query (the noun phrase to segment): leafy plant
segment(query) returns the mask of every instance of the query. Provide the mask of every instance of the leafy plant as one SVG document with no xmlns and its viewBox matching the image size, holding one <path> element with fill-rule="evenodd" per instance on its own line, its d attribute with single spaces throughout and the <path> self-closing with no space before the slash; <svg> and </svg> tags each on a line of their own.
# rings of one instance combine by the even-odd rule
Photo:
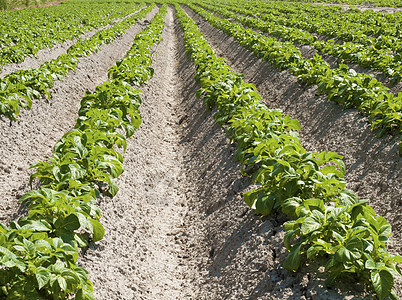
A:
<svg viewBox="0 0 402 300">
<path fill-rule="evenodd" d="M 312 59 L 304 58 L 299 50 L 291 43 L 279 41 L 273 37 L 258 33 L 250 29 L 245 29 L 240 23 L 233 23 L 228 20 L 216 17 L 213 13 L 208 12 L 193 4 L 187 5 L 214 26 L 232 36 L 245 48 L 253 51 L 255 55 L 269 62 L 281 70 L 286 69 L 308 84 L 318 84 L 319 88 L 318 92 L 327 94 L 328 99 L 341 104 L 346 108 L 355 107 L 369 117 L 372 128 L 377 130 L 377 135 L 381 136 L 388 132 L 402 134 L 402 106 L 401 95 L 394 96 L 389 89 L 367 74 L 358 73 L 344 64 L 340 64 L 339 68 L 332 68 L 316 53 Z M 212 10 L 227 17 L 233 18 L 246 25 L 250 25 L 268 33 L 274 32 L 278 24 L 272 24 L 268 25 L 258 19 L 243 16 L 232 13 L 225 9 L 202 4 Z"/>
<path fill-rule="evenodd" d="M 98 51 L 102 44 L 109 43 L 122 35 L 126 30 L 140 19 L 144 18 L 155 6 L 155 3 L 147 7 L 106 29 L 98 31 L 95 35 L 83 41 L 79 40 L 67 50 L 67 54 L 62 54 L 58 57 L 42 64 L 38 69 L 34 69 L 20 70 L 7 75 L 0 80 L 0 112 L 12 120 L 16 121 L 21 108 L 31 108 L 32 104 L 32 99 L 39 98 L 45 94 L 50 100 L 51 96 L 49 90 L 54 85 L 54 81 L 61 80 L 67 75 L 68 71 L 76 69 L 78 62 L 78 58 L 89 55 Z M 135 8 L 139 8 L 145 5 L 144 3 Z"/>
<path fill-rule="evenodd" d="M 367 205 L 365 200 L 359 200 L 351 191 L 345 190 L 346 183 L 344 178 L 345 166 L 340 155 L 332 152 L 309 153 L 301 145 L 297 132 L 300 128 L 299 122 L 283 115 L 281 111 L 269 109 L 259 101 L 260 97 L 253 85 L 244 82 L 241 75 L 230 71 L 222 58 L 218 58 L 198 30 L 195 23 L 176 5 L 177 15 L 184 32 L 186 52 L 194 61 L 196 72 L 195 78 L 201 87 L 197 94 L 204 102 L 209 109 L 216 108 L 215 118 L 220 125 L 224 125 L 231 140 L 237 142 L 236 159 L 243 165 L 241 170 L 244 175 L 251 175 L 258 188 L 243 194 L 246 204 L 264 216 L 275 210 L 283 212 L 293 219 L 285 224 L 286 233 L 284 243 L 289 252 L 284 264 L 285 269 L 296 272 L 304 259 L 314 259 L 318 256 L 327 258 L 326 270 L 329 275 L 328 284 L 340 278 L 349 278 L 358 279 L 370 284 L 380 300 L 387 297 L 396 298 L 393 278 L 395 274 L 402 275 L 397 263 L 402 261 L 402 256 L 391 256 L 386 249 L 386 242 L 391 233 L 391 225 L 382 217 L 377 217 L 371 207 Z M 218 19 L 215 24 L 228 24 Z M 293 66 L 299 66 L 296 61 L 292 61 Z M 250 36 L 250 40 L 256 41 L 255 36 Z M 208 16 L 209 20 L 215 21 L 214 17 Z M 234 30 L 238 30 L 239 26 L 233 25 Z"/>
<path fill-rule="evenodd" d="M 111 196 L 115 195 L 118 189 L 114 180 L 123 172 L 122 163 L 122 155 L 114 148 L 127 148 L 126 140 L 141 123 L 141 118 L 138 111 L 141 100 L 139 96 L 140 91 L 126 82 L 136 82 L 139 86 L 150 77 L 149 69 L 152 46 L 159 42 L 167 9 L 166 3 L 161 8 L 152 21 L 136 39 L 126 58 L 119 62 L 117 68 L 112 69 L 118 74 L 122 74 L 120 67 L 127 70 L 126 64 L 134 67 L 122 78 L 117 76 L 100 86 L 92 93 L 87 92 L 81 102 L 81 107 L 75 128 L 64 135 L 54 148 L 54 155 L 50 162 L 42 161 L 33 166 L 36 170 L 31 177 L 31 181 L 37 179 L 42 183 L 41 188 L 27 193 L 20 199 L 26 203 L 29 210 L 28 215 L 7 226 L 0 224 L 0 297 L 8 299 L 62 299 L 69 298 L 94 300 L 92 284 L 88 278 L 88 272 L 76 265 L 79 248 L 87 246 L 90 240 L 96 242 L 103 238 L 105 231 L 100 222 L 100 211 L 96 204 L 96 199 L 100 193 Z M 126 130 L 126 137 L 119 132 L 120 128 Z"/>
</svg>

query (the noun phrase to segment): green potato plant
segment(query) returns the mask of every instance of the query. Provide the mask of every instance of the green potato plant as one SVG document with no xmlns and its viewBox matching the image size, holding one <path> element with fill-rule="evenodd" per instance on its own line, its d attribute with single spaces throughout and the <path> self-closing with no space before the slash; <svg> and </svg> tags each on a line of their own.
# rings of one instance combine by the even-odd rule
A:
<svg viewBox="0 0 402 300">
<path fill-rule="evenodd" d="M 386 249 L 386 242 L 391 234 L 391 226 L 383 217 L 375 215 L 374 210 L 352 192 L 345 189 L 346 183 L 344 178 L 345 168 L 341 155 L 331 152 L 310 153 L 301 146 L 297 131 L 301 129 L 299 122 L 283 115 L 281 111 L 269 109 L 260 102 L 261 98 L 253 85 L 243 82 L 242 75 L 231 71 L 222 58 L 218 58 L 198 29 L 194 21 L 188 18 L 179 5 L 176 5 L 177 15 L 184 32 L 186 52 L 193 61 L 196 69 L 195 78 L 201 87 L 197 93 L 198 98 L 202 98 L 208 109 L 216 109 L 214 117 L 219 125 L 224 125 L 229 138 L 237 144 L 236 158 L 242 165 L 241 171 L 245 175 L 251 175 L 258 188 L 244 193 L 244 201 L 259 214 L 267 215 L 274 211 L 281 211 L 292 219 L 284 224 L 286 232 L 284 243 L 289 252 L 284 262 L 284 267 L 290 271 L 297 271 L 305 259 L 313 260 L 319 256 L 328 259 L 325 268 L 329 275 L 328 285 L 341 278 L 350 278 L 370 284 L 379 299 L 398 298 L 393 288 L 395 275 L 402 275 L 397 263 L 402 262 L 402 257 L 389 254 Z"/>
<path fill-rule="evenodd" d="M 167 9 L 166 3 L 161 8 L 149 25 L 135 38 L 134 43 L 124 59 L 120 61 L 110 74 L 122 74 L 122 69 L 126 70 L 125 76 L 115 76 L 91 93 L 87 92 L 82 99 L 77 122 L 75 128 L 65 134 L 54 147 L 54 156 L 48 161 L 42 161 L 32 166 L 36 170 L 31 177 L 31 181 L 38 179 L 42 185 L 39 189 L 30 191 L 21 198 L 29 210 L 28 215 L 13 222 L 8 226 L 0 223 L 0 297 L 6 299 L 78 299 L 93 300 L 93 285 L 88 276 L 88 271 L 76 265 L 79 254 L 79 248 L 86 247 L 90 241 L 97 242 L 103 238 L 105 231 L 99 220 L 101 213 L 97 205 L 97 198 L 101 193 L 113 197 L 119 190 L 114 180 L 123 172 L 123 156 L 117 149 L 125 150 L 127 145 L 126 138 L 130 137 L 141 124 L 141 118 L 138 110 L 141 103 L 140 90 L 130 84 L 142 85 L 153 73 L 150 69 L 152 47 L 159 42 Z M 120 133 L 120 129 L 125 130 L 125 135 Z"/>
</svg>

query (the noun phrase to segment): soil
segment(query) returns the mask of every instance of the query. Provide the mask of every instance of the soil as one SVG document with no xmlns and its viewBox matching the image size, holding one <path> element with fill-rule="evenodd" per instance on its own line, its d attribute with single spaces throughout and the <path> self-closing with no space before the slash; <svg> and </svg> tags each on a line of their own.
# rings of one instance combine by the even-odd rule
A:
<svg viewBox="0 0 402 300">
<path fill-rule="evenodd" d="M 393 83 L 390 78 L 383 75 L 383 72 L 369 69 L 362 67 L 355 63 L 349 63 L 345 62 L 349 67 L 359 73 L 364 73 L 369 75 L 374 78 L 387 88 L 389 88 L 389 92 L 397 96 L 402 90 L 402 82 Z M 315 54 L 319 54 L 333 69 L 338 68 L 340 64 L 338 58 L 331 54 L 318 52 L 313 46 L 305 45 L 293 44 L 300 52 L 303 57 L 309 59 L 313 58 Z M 253 27 L 244 26 L 244 28 L 253 30 L 257 32 L 261 33 L 269 37 L 275 38 L 282 42 L 288 42 L 284 39 L 281 39 L 271 35 Z M 201 6 L 205 10 L 211 13 L 214 13 L 215 16 L 219 18 L 226 19 L 223 15 L 220 14 Z M 326 41 L 332 37 L 313 34 L 318 37 L 318 39 Z M 234 23 L 237 23 L 243 26 L 244 25 L 232 18 L 227 19 Z M 336 40 L 336 43 L 343 44 L 343 41 L 339 40 Z"/>
<path fill-rule="evenodd" d="M 95 299 L 331 299 L 374 299 L 373 293 L 363 285 L 345 281 L 328 288 L 325 284 L 326 275 L 319 261 L 305 264 L 298 273 L 287 272 L 282 266 L 287 253 L 283 244 L 285 216 L 279 213 L 266 217 L 257 216 L 242 200 L 242 193 L 254 187 L 249 178 L 240 175 L 240 167 L 233 157 L 237 147 L 227 139 L 224 128 L 217 126 L 213 118 L 214 111 L 207 111 L 195 94 L 199 87 L 194 80 L 194 67 L 185 54 L 182 31 L 175 20 L 174 9 L 169 7 L 161 42 L 155 49 L 153 64 L 156 73 L 143 88 L 141 111 L 143 123 L 128 142 L 127 150 L 124 154 L 124 172 L 118 179 L 119 193 L 113 198 L 100 198 L 99 203 L 102 213 L 101 221 L 106 231 L 104 239 L 83 250 L 78 263 L 87 269 L 95 285 Z M 393 225 L 395 233 L 389 250 L 400 252 L 401 230 L 400 212 L 401 200 L 401 160 L 396 154 L 398 144 L 396 138 L 377 139 L 367 124 L 367 120 L 355 111 L 344 111 L 338 106 L 315 95 L 315 88 L 304 89 L 289 73 L 277 71 L 241 48 L 235 41 L 199 19 L 188 9 L 185 9 L 194 18 L 212 46 L 235 71 L 244 72 L 246 81 L 255 83 L 266 104 L 274 108 L 280 108 L 301 122 L 303 145 L 310 151 L 336 151 L 345 156 L 348 172 L 349 187 L 361 196 L 370 198 L 371 205 Z M 55 85 L 51 101 L 36 101 L 31 111 L 24 111 L 16 124 L 0 119 L 0 222 L 6 223 L 24 213 L 16 200 L 28 190 L 29 165 L 50 156 L 52 147 L 60 137 L 74 125 L 80 99 L 86 89 L 91 90 L 107 79 L 107 69 L 130 48 L 135 34 L 144 27 L 144 22 L 133 27 L 120 39 L 109 45 L 104 45 L 98 53 L 81 60 L 77 71 Z M 397 287 L 401 297 L 401 284 L 398 280 Z M 150 20 L 157 8 L 146 19 Z"/>
<path fill-rule="evenodd" d="M 385 87 L 389 88 L 389 92 L 397 96 L 402 90 L 402 82 L 392 83 L 391 78 L 384 76 L 383 72 L 369 69 L 364 67 L 359 66 L 357 63 L 350 63 L 346 62 L 343 64 L 347 64 L 349 68 L 354 70 L 359 73 L 367 74 L 371 76 L 381 83 Z M 330 54 L 318 52 L 314 47 L 307 45 L 295 45 L 300 51 L 303 57 L 310 59 L 317 53 L 321 55 L 324 60 L 329 64 L 331 68 L 338 68 L 340 64 L 338 58 Z"/>
<path fill-rule="evenodd" d="M 178 42 L 175 32 L 173 10 L 169 9 L 165 22 L 165 29 L 162 35 L 163 40 L 157 48 L 154 64 L 155 75 L 143 88 L 143 103 L 140 109 L 144 121 L 128 144 L 124 159 L 125 172 L 118 178 L 119 193 L 112 199 L 105 199 L 99 204 L 103 215 L 102 222 L 106 231 L 105 238 L 95 246 L 87 250 L 80 263 L 90 272 L 90 277 L 99 288 L 95 292 L 95 299 L 179 299 L 191 294 L 190 282 L 185 277 L 185 256 L 181 246 L 176 239 L 176 234 L 183 231 L 184 219 L 188 206 L 182 186 L 189 183 L 184 166 L 179 121 L 183 114 L 180 99 L 181 84 L 177 79 L 178 66 L 177 53 Z"/>
</svg>

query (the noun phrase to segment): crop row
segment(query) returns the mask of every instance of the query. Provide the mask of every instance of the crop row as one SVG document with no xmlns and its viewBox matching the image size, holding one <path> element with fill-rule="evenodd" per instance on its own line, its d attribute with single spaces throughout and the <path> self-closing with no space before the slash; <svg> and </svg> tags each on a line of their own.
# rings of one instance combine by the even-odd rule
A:
<svg viewBox="0 0 402 300">
<path fill-rule="evenodd" d="M 17 8 L 21 8 L 25 6 L 26 7 L 36 5 L 42 5 L 46 3 L 53 1 L 51 0 L 0 0 L 0 10 L 12 9 Z"/>
<path fill-rule="evenodd" d="M 116 148 L 126 149 L 126 141 L 140 125 L 141 119 L 138 109 L 141 103 L 140 90 L 136 88 L 153 75 L 151 47 L 159 43 L 167 8 L 165 4 L 146 28 L 136 36 L 132 47 L 124 58 L 120 60 L 108 72 L 109 80 L 97 88 L 93 93 L 87 92 L 82 99 L 77 122 L 73 130 L 66 133 L 54 147 L 54 155 L 49 162 L 42 161 L 33 166 L 37 169 L 30 179 L 38 178 L 41 184 L 40 189 L 28 192 L 22 198 L 29 210 L 28 215 L 8 225 L 0 224 L 0 297 L 8 299 L 65 299 L 75 294 L 75 299 L 93 299 L 93 285 L 88 278 L 88 271 L 76 265 L 80 247 L 86 247 L 89 241 L 99 241 L 104 236 L 104 227 L 99 223 L 100 211 L 96 204 L 96 198 L 100 195 L 114 196 L 119 190 L 114 180 L 123 172 L 122 164 L 123 158 Z M 118 133 L 124 129 L 125 135 Z"/>
<path fill-rule="evenodd" d="M 345 189 L 346 182 L 344 178 L 345 166 L 340 155 L 333 152 L 309 153 L 301 146 L 297 131 L 301 129 L 299 122 L 284 115 L 280 111 L 269 109 L 262 103 L 254 85 L 244 82 L 242 75 L 231 71 L 223 58 L 218 58 L 192 20 L 176 5 L 178 19 L 184 31 L 186 52 L 194 62 L 196 70 L 195 78 L 201 87 L 196 93 L 210 110 L 214 106 L 217 110 L 214 117 L 219 125 L 225 125 L 230 139 L 237 142 L 236 159 L 242 163 L 242 174 L 252 174 L 252 179 L 260 187 L 244 194 L 244 201 L 259 214 L 268 215 L 274 210 L 281 211 L 294 220 L 285 223 L 286 234 L 284 243 L 289 252 L 283 266 L 290 271 L 298 270 L 303 259 L 314 259 L 319 256 L 327 258 L 326 270 L 329 275 L 328 281 L 332 282 L 341 277 L 353 277 L 370 283 L 380 299 L 389 296 L 395 300 L 397 296 L 392 289 L 394 284 L 393 273 L 402 274 L 395 263 L 402 262 L 402 256 L 391 256 L 386 249 L 386 242 L 391 233 L 391 226 L 382 216 L 376 217 L 373 209 L 351 191 Z"/>
<path fill-rule="evenodd" d="M 400 33 L 402 17 L 401 13 L 387 14 L 367 10 L 363 12 L 357 9 L 349 9 L 345 11 L 339 7 L 329 7 L 313 5 L 303 3 L 293 4 L 286 4 L 279 2 L 264 2 L 253 2 L 253 6 L 246 2 L 241 2 L 247 13 L 253 12 L 261 18 L 265 20 L 276 20 L 279 24 L 291 27 L 295 27 L 320 36 L 336 38 L 337 40 L 354 42 L 368 46 L 373 45 L 376 49 L 388 48 L 395 51 L 401 47 Z"/>
<path fill-rule="evenodd" d="M 155 6 L 155 3 L 136 13 L 106 29 L 100 31 L 91 37 L 85 40 L 79 40 L 67 50 L 67 54 L 62 54 L 56 58 L 44 63 L 37 69 L 20 70 L 7 75 L 0 79 L 0 114 L 7 116 L 11 120 L 16 120 L 22 108 L 26 107 L 31 108 L 33 99 L 46 95 L 50 100 L 51 96 L 49 91 L 54 85 L 54 81 L 60 80 L 67 74 L 69 70 L 75 70 L 80 57 L 86 56 L 97 52 L 103 44 L 108 44 L 117 38 L 123 35 L 128 28 L 147 15 Z M 134 8 L 138 9 L 144 6 L 144 3 Z"/>
<path fill-rule="evenodd" d="M 354 107 L 368 116 L 373 129 L 379 129 L 378 133 L 379 137 L 386 132 L 396 131 L 399 135 L 402 130 L 402 93 L 394 96 L 389 89 L 367 74 L 358 73 L 345 65 L 341 64 L 339 68 L 333 68 L 317 54 L 311 59 L 306 59 L 292 43 L 279 41 L 275 38 L 266 36 L 251 29 L 246 29 L 240 24 L 216 17 L 213 13 L 208 12 L 193 4 L 189 4 L 189 7 L 215 27 L 234 37 L 242 47 L 252 51 L 256 56 L 264 59 L 281 70 L 286 69 L 307 84 L 318 84 L 318 94 L 327 94 L 328 99 L 343 105 L 345 108 Z M 402 142 L 399 149 L 402 155 Z"/>
<path fill-rule="evenodd" d="M 402 7 L 402 3 L 401 0 L 316 0 L 292 0 L 289 2 L 297 2 L 322 3 L 337 4 L 358 5 L 365 5 L 369 4 L 375 7 Z"/>
<path fill-rule="evenodd" d="M 132 11 L 133 4 L 125 5 L 87 5 L 83 3 L 73 5 L 65 4 L 47 8 L 35 9 L 28 9 L 3 13 L 0 22 L 0 66 L 11 63 L 19 63 L 25 60 L 28 55 L 34 55 L 41 49 L 47 48 L 59 43 L 76 38 L 82 34 L 110 23 L 114 19 L 124 17 Z"/>
<path fill-rule="evenodd" d="M 248 10 L 237 6 L 230 5 L 223 8 L 214 8 L 214 10 L 228 18 L 232 18 L 244 25 L 258 29 L 265 33 L 283 40 L 302 45 L 308 45 L 314 48 L 320 52 L 330 54 L 338 59 L 338 63 L 347 62 L 355 63 L 364 68 L 381 71 L 384 76 L 391 78 L 391 84 L 402 81 L 402 43 L 399 37 L 386 37 L 382 34 L 377 40 L 381 41 L 381 48 L 378 47 L 373 38 L 367 38 L 364 43 L 347 42 L 340 44 L 336 43 L 335 40 L 321 41 L 314 35 L 302 29 L 295 27 L 282 25 L 279 19 L 272 14 L 254 17 L 258 11 L 256 8 Z M 347 35 L 354 37 L 359 36 L 355 29 L 343 29 L 335 32 L 341 36 Z M 397 45 L 393 47 L 386 47 L 391 43 L 384 43 L 386 39 L 398 41 Z M 339 22 L 337 27 L 340 27 L 345 23 Z M 386 25 L 392 26 L 390 23 Z M 205 7 L 212 7 L 203 5 Z M 364 39 L 360 38 L 359 41 Z"/>
</svg>

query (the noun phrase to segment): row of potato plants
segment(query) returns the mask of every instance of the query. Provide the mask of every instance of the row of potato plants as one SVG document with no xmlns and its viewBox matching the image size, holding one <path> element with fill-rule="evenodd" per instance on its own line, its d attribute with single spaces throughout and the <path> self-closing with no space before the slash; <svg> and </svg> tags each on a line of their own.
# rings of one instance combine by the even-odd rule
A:
<svg viewBox="0 0 402 300">
<path fill-rule="evenodd" d="M 319 10 L 313 10 L 308 14 L 304 15 L 300 15 L 297 9 L 293 9 L 293 17 L 290 21 L 285 21 L 286 14 L 279 14 L 277 19 L 280 24 L 301 29 L 316 34 L 320 37 L 331 37 L 343 42 L 354 42 L 368 46 L 372 46 L 378 49 L 389 49 L 396 51 L 401 48 L 400 34 L 402 15 L 399 13 L 393 14 L 389 14 L 367 10 L 363 12 L 357 9 L 349 9 L 346 11 L 341 10 L 335 13 L 319 13 Z M 268 18 L 272 11 L 265 5 L 260 2 L 260 6 L 257 5 L 259 11 L 259 15 L 264 19 Z M 252 10 L 248 3 L 247 7 Z"/>
<path fill-rule="evenodd" d="M 97 52 L 103 44 L 108 44 L 124 34 L 127 29 L 138 21 L 144 18 L 155 6 L 155 4 L 149 6 L 106 29 L 99 31 L 90 38 L 83 40 L 78 40 L 75 44 L 68 48 L 67 53 L 60 55 L 56 58 L 46 62 L 36 69 L 31 69 L 19 70 L 0 78 L 0 114 L 4 115 L 15 122 L 19 115 L 21 108 L 31 108 L 33 98 L 37 99 L 45 95 L 50 99 L 51 95 L 49 91 L 54 85 L 54 81 L 62 80 L 70 70 L 75 70 L 80 58 Z M 146 5 L 143 3 L 133 8 L 137 10 Z"/>
<path fill-rule="evenodd" d="M 15 9 L 37 5 L 42 5 L 46 3 L 53 1 L 51 0 L 0 0 L 0 11 L 2 10 Z"/>
<path fill-rule="evenodd" d="M 342 277 L 358 279 L 371 284 L 379 299 L 389 297 L 397 299 L 394 289 L 394 273 L 402 275 L 397 263 L 402 262 L 402 256 L 392 256 L 386 249 L 386 242 L 391 234 L 391 226 L 382 216 L 376 216 L 373 209 L 351 191 L 345 189 L 346 182 L 344 178 L 345 166 L 340 155 L 333 152 L 308 152 L 302 147 L 297 131 L 301 129 L 299 122 L 284 115 L 278 110 L 269 109 L 262 103 L 254 85 L 243 81 L 243 75 L 231 71 L 224 59 L 217 57 L 202 34 L 198 30 L 196 24 L 183 11 L 180 6 L 176 5 L 178 19 L 183 29 L 187 55 L 193 60 L 196 70 L 195 78 L 201 87 L 197 92 L 197 96 L 202 98 L 208 109 L 217 108 L 214 117 L 219 125 L 224 125 L 231 140 L 237 143 L 236 159 L 242 164 L 242 174 L 252 174 L 252 178 L 259 188 L 244 193 L 244 201 L 259 214 L 268 215 L 274 210 L 283 212 L 292 219 L 284 224 L 286 232 L 284 243 L 289 252 L 284 262 L 284 267 L 291 272 L 299 269 L 303 260 L 308 259 L 312 260 L 319 256 L 327 259 L 326 271 L 329 275 L 328 284 Z"/>
<path fill-rule="evenodd" d="M 0 223 L 0 298 L 11 299 L 66 299 L 66 297 L 77 299 L 93 299 L 93 285 L 88 277 L 88 272 L 77 264 L 79 249 L 87 246 L 90 241 L 96 242 L 102 239 L 105 231 L 99 220 L 101 213 L 96 200 L 101 195 L 113 197 L 118 190 L 115 180 L 123 171 L 123 158 L 118 149 L 126 150 L 126 141 L 142 123 L 139 108 L 141 102 L 139 86 L 153 76 L 152 61 L 152 49 L 161 39 L 161 33 L 164 27 L 164 19 L 167 9 L 165 4 L 145 29 L 136 36 L 132 47 L 124 58 L 118 61 L 108 72 L 109 80 L 92 92 L 87 91 L 82 99 L 75 128 L 66 133 L 54 147 L 54 156 L 48 161 L 42 161 L 32 166 L 36 171 L 31 177 L 31 181 L 38 179 L 41 184 L 40 189 L 27 192 L 21 199 L 28 209 L 28 214 L 13 222 L 8 226 Z"/>
<path fill-rule="evenodd" d="M 256 15 L 265 20 L 270 20 L 272 16 L 279 24 L 291 27 L 295 27 L 323 37 L 331 37 L 341 41 L 350 42 L 354 42 L 368 46 L 373 46 L 378 49 L 390 49 L 396 52 L 402 45 L 400 34 L 402 18 L 402 13 L 389 14 L 367 10 L 363 12 L 357 9 L 349 9 L 345 11 L 339 7 L 330 7 L 332 8 L 301 3 L 289 5 L 279 2 L 269 2 L 263 1 L 255 2 L 251 5 L 245 1 L 241 1 L 241 6 L 248 10 L 254 11 Z"/>
<path fill-rule="evenodd" d="M 327 94 L 328 99 L 342 105 L 346 108 L 355 107 L 361 112 L 368 116 L 372 128 L 377 130 L 377 135 L 381 136 L 388 132 L 399 134 L 402 139 L 402 93 L 394 96 L 389 89 L 368 74 L 358 73 L 344 64 L 340 64 L 339 68 L 332 68 L 320 55 L 316 54 L 310 59 L 303 57 L 301 53 L 292 43 L 278 41 L 275 37 L 270 37 L 250 29 L 245 29 L 240 23 L 233 23 L 228 20 L 216 17 L 213 12 L 208 12 L 196 5 L 190 4 L 188 6 L 212 25 L 235 38 L 241 46 L 251 51 L 258 57 L 262 58 L 281 70 L 286 69 L 307 85 L 318 84 L 318 94 Z M 402 143 L 400 143 L 398 154 L 402 155 Z"/>
<path fill-rule="evenodd" d="M 319 1 L 313 0 L 290 0 L 290 2 L 306 2 L 315 4 L 320 3 L 329 3 L 329 5 L 339 4 L 354 5 L 364 5 L 362 6 L 369 4 L 370 6 L 379 7 L 402 7 L 402 2 L 399 0 L 317 0 Z"/>
<path fill-rule="evenodd" d="M 271 14 L 256 17 L 257 9 L 246 9 L 242 7 L 228 5 L 215 10 L 219 13 L 228 18 L 232 18 L 244 25 L 252 27 L 284 41 L 288 41 L 300 45 L 308 45 L 320 52 L 332 55 L 341 63 L 345 62 L 350 63 L 355 63 L 364 68 L 381 71 L 383 75 L 391 79 L 391 84 L 402 81 L 402 49 L 400 39 L 396 37 L 393 38 L 399 41 L 398 49 L 393 49 L 385 47 L 379 49 L 372 45 L 350 42 L 338 43 L 334 40 L 319 40 L 317 36 L 296 27 L 282 25 L 277 17 Z M 348 34 L 355 36 L 355 32 L 351 29 Z M 338 23 L 339 26 L 344 23 Z"/>
<path fill-rule="evenodd" d="M 46 8 L 28 9 L 2 13 L 0 21 L 0 65 L 23 62 L 27 56 L 34 55 L 41 49 L 47 48 L 59 43 L 79 37 L 79 35 L 108 24 L 111 20 L 124 17 L 132 10 L 133 4 L 95 5 L 89 6 L 83 3 L 72 5 L 67 3 Z"/>
</svg>

